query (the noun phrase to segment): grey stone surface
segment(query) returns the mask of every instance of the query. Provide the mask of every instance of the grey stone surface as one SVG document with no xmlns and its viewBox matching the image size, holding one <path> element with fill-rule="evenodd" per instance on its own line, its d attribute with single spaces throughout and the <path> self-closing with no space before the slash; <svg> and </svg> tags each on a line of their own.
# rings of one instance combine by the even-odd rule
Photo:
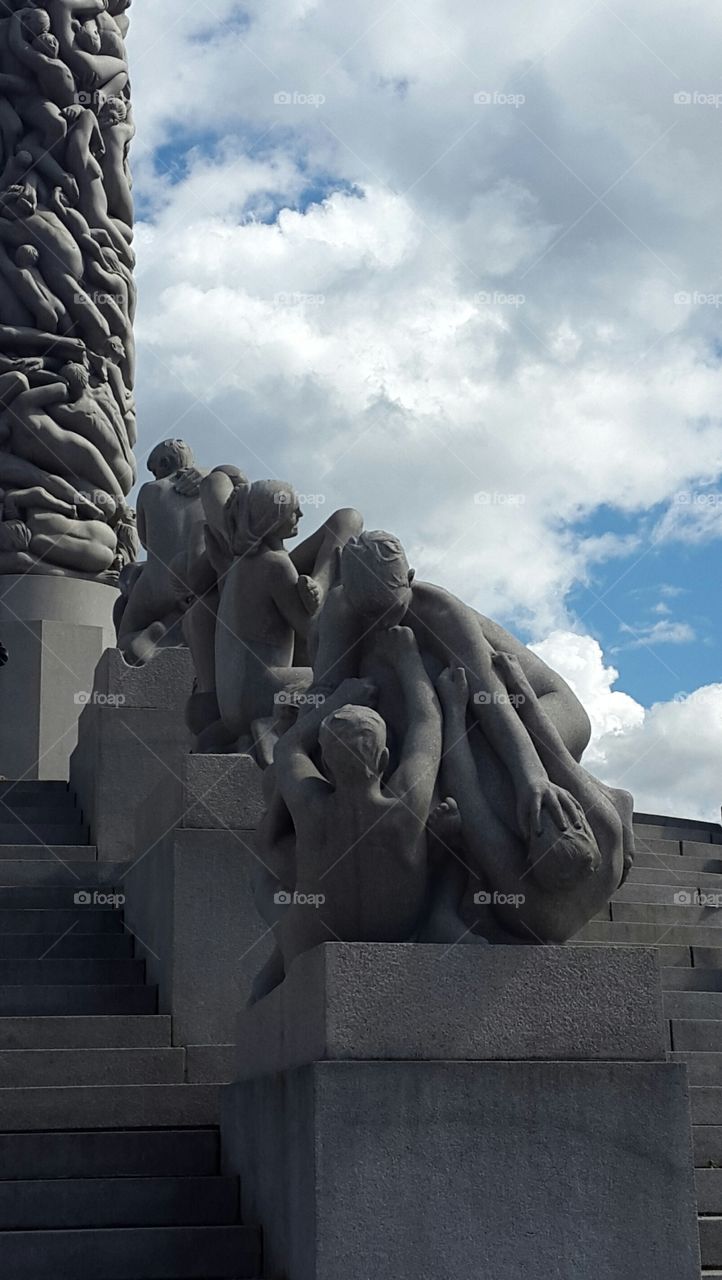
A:
<svg viewBox="0 0 722 1280">
<path fill-rule="evenodd" d="M 159 652 L 152 662 L 141 668 L 130 669 L 115 652 L 104 656 L 97 673 L 97 695 L 84 710 L 79 727 L 79 741 L 70 763 L 71 784 L 82 807 L 101 861 L 118 861 L 139 857 L 160 832 L 147 833 L 148 841 L 138 845 L 135 815 L 157 788 L 161 795 L 179 785 L 190 741 L 181 706 L 192 685 L 192 667 L 188 650 L 170 649 Z"/>
<path fill-rule="evenodd" d="M 112 587 L 76 579 L 0 576 L 0 637 L 11 652 L 10 662 L 0 670 L 0 695 L 4 712 L 0 722 L 0 770 L 5 776 L 50 779 L 68 777 L 68 762 L 77 742 L 78 720 L 88 693 L 92 688 L 94 669 L 105 648 L 113 642 L 112 610 L 117 593 Z"/>
<path fill-rule="evenodd" d="M 91 1017 L 54 1017 L 4 1018 L 0 1024 L 0 1050 L 31 1049 L 134 1048 L 162 1048 L 171 1046 L 171 1019 L 160 1015 L 98 1016 Z"/>
<path fill-rule="evenodd" d="M 173 1225 L 219 1225 L 236 1223 L 238 1219 L 238 1184 L 235 1178 L 192 1177 L 76 1179 L 38 1180 L 0 1184 L 0 1230 L 63 1229 L 105 1227 L 153 1227 Z"/>
<path fill-rule="evenodd" d="M 54 1132 L 0 1133 L 0 1179 L 69 1178 L 99 1178 L 113 1176 L 149 1176 L 188 1175 L 211 1176 L 219 1171 L 219 1142 L 217 1129 L 202 1128 L 183 1130 L 164 1129 L 152 1126 L 146 1130 L 108 1130 L 60 1133 Z"/>
<path fill-rule="evenodd" d="M 195 829 L 228 829 L 251 831 L 256 829 L 264 813 L 261 770 L 249 755 L 194 755 L 187 758 L 184 768 L 185 780 L 184 808 L 181 820 L 183 827 Z"/>
<path fill-rule="evenodd" d="M 700 1266 L 685 1069 L 664 1063 L 485 1062 L 326 1062 L 224 1089 L 222 1133 L 225 1169 L 241 1174 L 243 1218 L 263 1223 L 266 1247 L 266 1275 L 286 1275 L 291 1280 L 397 1280 L 421 1276 L 449 1280 L 472 1274 L 536 1280 L 621 1280 L 698 1279 Z"/>
<path fill-rule="evenodd" d="M 141 1081 L 146 1085 L 183 1083 L 184 1077 L 184 1052 L 178 1048 L 115 1048 L 0 1050 L 0 1088 L 51 1087 L 61 1082 L 65 1085 L 82 1086 L 129 1086 Z"/>
<path fill-rule="evenodd" d="M 582 948 L 527 947 L 447 948 L 422 944 L 394 945 L 329 943 L 297 959 L 284 983 L 266 998 L 239 1015 L 237 1026 L 237 1079 L 245 1079 L 325 1059 L 564 1059 L 647 1060 L 664 1058 L 665 1044 L 656 954 L 616 948 L 604 953 Z"/>
<path fill-rule="evenodd" d="M 132 328 L 135 305 L 132 195 L 127 153 L 134 131 L 124 39 L 128 20 L 116 8 L 90 0 L 87 4 L 49 3 L 45 9 L 6 5 L 0 33 L 4 69 L 13 73 L 8 83 L 0 158 L 3 176 L 0 240 L 3 286 L 0 302 L 0 371 L 3 404 L 13 409 L 4 419 L 0 442 L 0 486 L 4 492 L 0 532 L 0 574 L 109 576 L 135 555 L 134 524 L 123 500 L 134 484 L 135 405 L 133 395 L 135 356 Z"/>
<path fill-rule="evenodd" d="M 5 1261 L 14 1280 L 74 1280 L 81 1275 L 87 1280 L 126 1280 L 127 1273 L 157 1280 L 225 1280 L 253 1280 L 257 1276 L 261 1254 L 259 1233 L 252 1227 L 230 1226 L 198 1227 L 156 1227 L 32 1232 L 5 1232 L 3 1241 Z"/>
<path fill-rule="evenodd" d="M 672 1042 L 675 1050 L 682 1051 L 707 1052 L 722 1053 L 722 1020 L 718 1021 L 710 1019 L 673 1019 L 672 1024 Z"/>
<path fill-rule="evenodd" d="M 146 959 L 148 980 L 159 985 L 159 1012 L 172 1014 L 175 1042 L 181 1044 L 229 1044 L 234 1038 L 236 1014 L 247 1002 L 253 977 L 271 950 L 268 933 L 254 906 L 251 877 L 256 861 L 253 834 L 249 832 L 176 828 L 171 831 L 131 868 L 123 882 L 126 922 L 136 936 L 136 954 Z"/>
<path fill-rule="evenodd" d="M 44 1088 L 0 1088 L 0 1132 L 43 1132 L 82 1129 L 120 1129 L 147 1128 L 152 1129 L 217 1125 L 219 1105 L 218 1085 L 168 1084 L 134 1085 L 59 1086 Z"/>
</svg>

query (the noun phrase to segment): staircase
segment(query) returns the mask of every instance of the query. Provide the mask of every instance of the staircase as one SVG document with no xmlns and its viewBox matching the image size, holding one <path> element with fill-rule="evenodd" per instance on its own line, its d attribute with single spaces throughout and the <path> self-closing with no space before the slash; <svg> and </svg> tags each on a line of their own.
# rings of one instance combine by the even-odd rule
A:
<svg viewBox="0 0 722 1280">
<path fill-rule="evenodd" d="M 188 1280 L 240 1280 L 261 1275 L 259 1231 L 240 1223 L 238 1180 L 220 1175 L 217 1085 L 191 1082 L 197 1066 L 184 1047 L 173 1047 L 171 1018 L 157 1014 L 157 989 L 145 982 L 145 961 L 134 959 L 134 939 L 127 930 L 115 886 L 122 878 L 123 865 L 100 863 L 67 784 L 51 782 L 0 782 L 0 1274 L 14 1280 Z"/>
<path fill-rule="evenodd" d="M 577 936 L 574 942 L 656 946 L 662 968 L 665 1014 L 668 1019 L 670 1058 L 687 1063 L 690 1084 L 703 1277 L 722 1277 L 722 827 L 716 824 L 638 814 L 635 820 L 637 856 L 631 875 L 605 912 Z"/>
</svg>

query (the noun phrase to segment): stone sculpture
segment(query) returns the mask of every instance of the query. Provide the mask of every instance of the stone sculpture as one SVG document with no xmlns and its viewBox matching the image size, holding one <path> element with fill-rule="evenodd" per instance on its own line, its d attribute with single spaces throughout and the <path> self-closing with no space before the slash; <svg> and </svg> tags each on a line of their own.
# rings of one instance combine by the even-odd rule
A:
<svg viewBox="0 0 722 1280">
<path fill-rule="evenodd" d="M 249 482 L 236 468 L 219 468 L 201 482 L 201 495 L 206 521 L 206 548 L 189 571 L 195 598 L 184 625 L 199 678 L 188 718 L 198 736 L 197 750 L 252 749 L 260 763 L 269 765 L 278 727 L 287 706 L 302 697 L 313 679 L 305 648 L 315 616 L 334 580 L 340 550 L 362 527 L 361 515 L 350 509 L 337 511 L 290 555 L 283 543 L 297 537 L 301 511 L 297 494 L 289 483 L 274 481 Z"/>
<path fill-rule="evenodd" d="M 203 474 L 195 468 L 192 450 L 183 440 L 167 440 L 155 447 L 149 456 L 147 466 L 155 479 L 142 487 L 138 496 L 136 516 L 137 535 L 147 554 L 147 560 L 124 571 L 122 585 L 123 603 L 116 610 L 118 646 L 129 662 L 138 663 L 149 661 L 159 647 L 183 643 L 181 621 L 190 599 L 189 567 L 204 554 L 204 516 L 199 494 Z"/>
<path fill-rule="evenodd" d="M 128 522 L 124 500 L 135 480 L 134 344 L 133 207 L 127 154 L 134 131 L 124 39 L 130 0 L 7 0 L 0 18 L 0 441 L 3 451 L 0 473 L 5 528 L 0 527 L 0 573 L 68 574 L 114 581 L 131 545 L 119 548 L 118 533 Z"/>
<path fill-rule="evenodd" d="M 326 593 L 310 631 L 313 677 L 306 685 L 296 722 L 283 726 L 265 782 L 267 810 L 261 827 L 255 891 L 260 912 L 276 934 L 277 950 L 256 981 L 254 1000 L 281 981 L 292 958 L 321 941 L 565 942 L 598 913 L 623 881 L 633 860 L 632 796 L 600 784 L 578 763 L 591 735 L 588 718 L 568 685 L 513 636 L 439 587 L 416 581 L 397 538 L 378 531 L 345 540 L 337 578 Z"/>
</svg>

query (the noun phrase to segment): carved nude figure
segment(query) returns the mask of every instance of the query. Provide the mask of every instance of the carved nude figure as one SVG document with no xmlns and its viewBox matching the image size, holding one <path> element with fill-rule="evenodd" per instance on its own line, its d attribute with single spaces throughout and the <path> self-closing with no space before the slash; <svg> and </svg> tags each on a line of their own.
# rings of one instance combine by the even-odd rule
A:
<svg viewBox="0 0 722 1280">
<path fill-rule="evenodd" d="M 137 530 L 140 541 L 147 553 L 147 559 L 134 579 L 120 624 L 117 644 L 130 662 L 143 662 L 148 660 L 180 620 L 187 604 L 188 589 L 188 564 L 196 559 L 203 551 L 203 513 L 198 493 L 200 475 L 193 469 L 193 455 L 188 445 L 179 440 L 168 440 L 157 446 L 148 457 L 148 468 L 155 478 L 141 488 L 137 503 Z M 197 479 L 187 492 L 182 481 L 190 471 Z"/>
<path fill-rule="evenodd" d="M 296 893 L 296 900 L 283 913 L 275 931 L 286 972 L 294 957 L 324 941 L 396 941 L 413 939 L 422 918 L 427 890 L 426 827 L 441 755 L 442 733 L 439 705 L 410 629 L 396 626 L 375 638 L 375 659 L 388 663 L 400 680 L 403 695 L 405 732 L 400 742 L 398 763 L 384 782 L 389 760 L 385 722 L 370 705 L 375 699 L 375 687 L 366 680 L 346 680 L 329 700 L 302 718 L 279 740 L 275 754 L 276 785 L 292 817 L 295 833 L 295 863 L 292 882 L 282 873 L 281 883 Z M 277 959 L 268 966 L 265 986 L 279 979 Z M 256 998 L 265 993 L 263 978 L 255 987 Z M 321 767 L 316 762 L 319 746 Z"/>
<path fill-rule="evenodd" d="M 537 754 L 535 771 L 550 781 L 554 800 L 537 810 L 531 832 L 514 831 L 512 823 L 502 821 L 489 799 L 471 742 L 482 730 L 469 715 L 469 687 L 464 668 L 448 669 L 439 677 L 438 688 L 444 715 L 443 791 L 450 797 L 445 803 L 445 841 L 454 841 L 457 834 L 472 876 L 459 875 L 462 858 L 446 868 L 456 894 L 458 928 L 456 938 L 449 936 L 449 897 L 442 891 L 434 905 L 427 939 L 451 941 L 469 934 L 469 920 L 480 934 L 499 941 L 503 932 L 528 942 L 561 943 L 572 937 L 605 906 L 622 881 L 625 866 L 624 830 L 619 793 L 611 793 L 576 762 L 534 691 L 516 655 L 500 653 L 493 660 Z M 439 920 L 446 915 L 444 937 L 439 939 Z"/>
</svg>

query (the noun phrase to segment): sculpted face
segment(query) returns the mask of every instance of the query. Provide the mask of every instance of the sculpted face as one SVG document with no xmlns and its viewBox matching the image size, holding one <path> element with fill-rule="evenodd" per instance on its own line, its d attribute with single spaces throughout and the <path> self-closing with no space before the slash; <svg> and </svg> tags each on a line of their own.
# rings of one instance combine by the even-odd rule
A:
<svg viewBox="0 0 722 1280">
<path fill-rule="evenodd" d="M 56 37 L 50 32 L 41 32 L 35 39 L 33 43 L 35 49 L 39 52 L 52 59 L 56 59 L 59 52 L 59 43 Z"/>
<path fill-rule="evenodd" d="M 3 205 L 11 214 L 20 219 L 25 219 L 34 215 L 37 210 L 37 195 L 34 189 L 30 186 L 18 184 L 10 187 L 5 193 L 2 198 Z"/>
<path fill-rule="evenodd" d="M 382 621 L 385 627 L 399 625 L 411 604 L 413 575 L 400 542 L 393 535 L 380 531 L 363 533 L 359 538 L 348 543 L 342 554 L 341 577 L 343 587 L 357 613 L 369 622 Z"/>
<path fill-rule="evenodd" d="M 541 833 L 534 835 L 530 844 L 529 863 L 534 880 L 544 889 L 552 893 L 570 891 L 597 872 L 601 864 L 601 854 L 586 820 L 580 830 L 572 827 L 561 833 L 547 813 L 543 811 Z"/>
</svg>

